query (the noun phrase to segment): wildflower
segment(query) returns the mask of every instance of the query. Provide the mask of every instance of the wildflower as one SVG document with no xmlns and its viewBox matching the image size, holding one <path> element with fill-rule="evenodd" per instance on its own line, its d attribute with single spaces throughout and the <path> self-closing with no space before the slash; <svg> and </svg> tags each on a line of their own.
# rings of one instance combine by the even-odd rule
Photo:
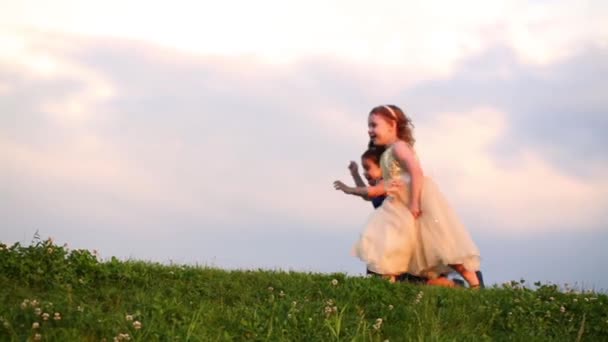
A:
<svg viewBox="0 0 608 342">
<path fill-rule="evenodd" d="M 337 279 L 333 279 L 331 282 L 331 283 L 333 286 L 337 286 L 338 285 L 338 281 Z"/>
<path fill-rule="evenodd" d="M 49 319 L 50 315 L 51 314 L 45 313 L 42 314 L 42 319 L 45 321 Z"/>
<path fill-rule="evenodd" d="M 268 291 L 272 292 L 273 290 L 274 292 L 274 289 L 271 285 L 269 288 L 268 286 Z"/>
<path fill-rule="evenodd" d="M 560 308 L 560 312 L 563 313 L 565 313 L 566 310 L 564 306 L 561 306 Z"/>
<path fill-rule="evenodd" d="M 578 301 L 577 297 L 576 299 L 575 297 L 573 300 L 574 303 L 577 303 Z"/>
<path fill-rule="evenodd" d="M 324 309 L 324 313 L 327 315 L 330 315 L 332 312 L 332 308 L 330 306 L 326 306 Z"/>
<path fill-rule="evenodd" d="M 326 301 L 326 305 L 329 306 L 333 306 L 334 304 L 334 300 L 332 299 L 330 299 Z"/>
<path fill-rule="evenodd" d="M 54 317 L 53 319 L 57 321 L 60 320 L 61 320 L 61 316 L 60 313 L 56 312 L 54 313 Z"/>
<path fill-rule="evenodd" d="M 82 312 L 84 311 L 83 307 L 79 306 L 77 306 L 77 311 Z"/>
<path fill-rule="evenodd" d="M 47 247 L 47 252 L 48 254 L 52 254 L 53 252 L 53 248 L 49 247 L 48 249 Z"/>
<path fill-rule="evenodd" d="M 414 302 L 415 304 L 419 304 L 423 297 L 423 291 L 420 291 L 417 295 L 415 300 Z"/>
<path fill-rule="evenodd" d="M 133 320 L 133 316 L 131 315 L 126 315 L 126 317 L 125 317 L 127 321 L 132 321 Z"/>
<path fill-rule="evenodd" d="M 38 317 L 42 312 L 41 308 L 37 307 L 38 308 L 35 308 L 34 312 Z"/>
<path fill-rule="evenodd" d="M 288 314 L 287 317 L 289 319 L 293 316 L 290 314 Z"/>
<path fill-rule="evenodd" d="M 554 297 L 550 297 L 549 299 L 550 301 L 554 301 L 556 299 Z"/>
<path fill-rule="evenodd" d="M 293 301 L 292 304 L 293 307 L 297 306 L 297 302 L 295 301 Z"/>
<path fill-rule="evenodd" d="M 508 312 L 508 315 L 511 316 L 512 314 L 512 312 Z"/>
<path fill-rule="evenodd" d="M 383 322 L 382 318 L 378 318 L 373 326 L 373 327 L 375 330 L 379 330 L 381 327 Z"/>
<path fill-rule="evenodd" d="M 281 298 L 285 296 L 285 293 L 281 290 L 279 294 L 279 298 L 280 296 Z"/>
<path fill-rule="evenodd" d="M 585 302 L 589 302 L 589 298 L 586 297 L 584 298 Z"/>
<path fill-rule="evenodd" d="M 79 278 L 79 280 L 78 280 L 80 284 L 84 284 L 85 282 L 84 278 Z"/>
<path fill-rule="evenodd" d="M 134 329 L 137 330 L 141 329 L 142 325 L 143 324 L 139 321 L 134 321 L 133 324 Z"/>
<path fill-rule="evenodd" d="M 38 329 L 40 326 L 38 322 L 34 322 L 32 325 L 32 329 Z"/>
<path fill-rule="evenodd" d="M 34 301 L 33 299 L 30 303 L 30 305 L 33 307 L 38 307 L 40 304 L 40 302 L 34 299 Z"/>
<path fill-rule="evenodd" d="M 393 305 L 389 305 L 388 308 L 389 310 L 393 310 L 394 306 Z"/>
<path fill-rule="evenodd" d="M 40 341 L 42 338 L 41 334 L 37 333 L 34 335 L 34 340 L 36 341 Z"/>
<path fill-rule="evenodd" d="M 131 338 L 129 334 L 127 333 L 123 334 L 119 334 L 116 338 L 115 336 L 114 341 L 129 341 Z"/>
</svg>

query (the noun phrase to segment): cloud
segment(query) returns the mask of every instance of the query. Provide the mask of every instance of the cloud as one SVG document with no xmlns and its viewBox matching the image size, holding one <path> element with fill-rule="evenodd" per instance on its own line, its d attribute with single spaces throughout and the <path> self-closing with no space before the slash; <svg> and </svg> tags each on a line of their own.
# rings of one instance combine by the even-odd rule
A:
<svg viewBox="0 0 608 342">
<path fill-rule="evenodd" d="M 439 179 L 457 207 L 465 213 L 465 217 L 474 217 L 485 222 L 485 229 L 493 229 L 495 233 L 506 234 L 576 230 L 597 229 L 597 224 L 608 223 L 605 210 L 608 206 L 608 182 L 603 178 L 580 178 L 554 167 L 539 150 L 522 147 L 517 156 L 502 158 L 494 153 L 492 146 L 507 135 L 508 114 L 491 108 L 479 108 L 468 113 L 446 112 L 438 115 L 418 128 L 418 132 L 423 138 L 419 151 L 428 174 Z M 604 164 L 602 169 L 592 172 L 599 174 L 608 170 L 608 165 Z M 569 216 L 565 212 L 576 213 Z"/>
<path fill-rule="evenodd" d="M 561 154 L 570 147 L 570 141 L 555 140 L 553 135 L 525 135 L 522 107 L 532 123 L 556 106 L 568 107 L 583 98 L 583 111 L 573 123 L 593 132 L 603 126 L 587 122 L 608 105 L 597 95 L 604 82 L 599 76 L 586 83 L 578 76 L 578 59 L 595 59 L 598 49 L 549 67 L 534 67 L 519 63 L 507 49 L 493 49 L 462 63 L 462 69 L 449 78 L 404 84 L 399 87 L 384 81 L 366 66 L 357 71 L 355 65 L 311 61 L 291 67 L 272 67 L 238 58 L 219 59 L 205 58 L 134 42 L 108 39 L 94 40 L 66 37 L 58 45 L 41 36 L 19 50 L 26 61 L 42 54 L 56 65 L 53 73 L 40 75 L 31 65 L 5 62 L 0 83 L 20 85 L 11 89 L 12 97 L 3 99 L 12 114 L 2 116 L 5 137 L 0 144 L 4 165 L 12 166 L 11 183 L 32 185 L 21 189 L 13 186 L 10 197 L 25 192 L 40 199 L 40 208 L 64 195 L 68 200 L 53 204 L 68 217 L 75 211 L 114 222 L 135 224 L 144 217 L 183 215 L 207 222 L 227 221 L 237 223 L 273 217 L 337 227 L 336 220 L 358 227 L 367 215 L 368 204 L 334 192 L 331 188 L 332 179 L 349 177 L 346 168 L 347 161 L 359 157 L 367 143 L 365 121 L 368 109 L 377 104 L 389 102 L 385 93 L 398 93 L 413 113 L 423 162 L 437 178 L 453 204 L 463 212 L 465 222 L 490 224 L 505 235 L 527 230 L 544 231 L 598 227 L 592 223 L 604 222 L 606 183 L 598 177 L 581 177 L 553 159 L 544 146 L 550 141 Z M 576 81 L 581 89 L 558 99 L 542 95 L 554 79 Z M 600 156 L 592 166 L 581 164 L 585 174 L 602 174 L 607 164 Z M 563 218 L 553 214 L 562 207 L 575 208 L 576 214 Z M 600 64 L 581 70 L 590 75 L 604 64 Z"/>
</svg>

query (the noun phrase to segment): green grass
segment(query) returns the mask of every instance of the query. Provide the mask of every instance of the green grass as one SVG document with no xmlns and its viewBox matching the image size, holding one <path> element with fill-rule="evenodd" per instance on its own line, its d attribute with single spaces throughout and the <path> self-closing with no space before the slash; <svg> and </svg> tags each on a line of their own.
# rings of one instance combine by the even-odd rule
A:
<svg viewBox="0 0 608 342">
<path fill-rule="evenodd" d="M 55 341 L 107 341 L 122 340 L 143 341 L 464 341 L 608 341 L 608 295 L 596 293 L 577 293 L 560 290 L 557 286 L 538 284 L 530 288 L 519 282 L 478 291 L 425 287 L 406 284 L 392 284 L 377 278 L 348 277 L 343 274 L 320 274 L 258 270 L 254 271 L 229 271 L 213 268 L 159 264 L 139 261 L 100 260 L 88 250 L 72 250 L 37 239 L 29 246 L 0 244 L 0 341 L 46 340 Z"/>
</svg>

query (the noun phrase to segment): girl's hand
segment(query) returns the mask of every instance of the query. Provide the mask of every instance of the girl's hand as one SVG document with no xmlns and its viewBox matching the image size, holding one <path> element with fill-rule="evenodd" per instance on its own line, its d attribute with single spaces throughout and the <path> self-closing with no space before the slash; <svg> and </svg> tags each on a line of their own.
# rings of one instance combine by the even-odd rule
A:
<svg viewBox="0 0 608 342">
<path fill-rule="evenodd" d="M 354 174 L 358 173 L 358 166 L 356 162 L 354 161 L 350 161 L 348 168 L 352 174 Z"/>
<path fill-rule="evenodd" d="M 340 181 L 335 181 L 334 184 L 334 189 L 342 191 L 347 194 L 349 194 L 350 188 L 342 182 Z"/>
<path fill-rule="evenodd" d="M 415 204 L 409 204 L 408 207 L 409 211 L 410 211 L 415 219 L 419 218 L 422 213 L 422 212 L 418 204 L 417 203 Z"/>
</svg>

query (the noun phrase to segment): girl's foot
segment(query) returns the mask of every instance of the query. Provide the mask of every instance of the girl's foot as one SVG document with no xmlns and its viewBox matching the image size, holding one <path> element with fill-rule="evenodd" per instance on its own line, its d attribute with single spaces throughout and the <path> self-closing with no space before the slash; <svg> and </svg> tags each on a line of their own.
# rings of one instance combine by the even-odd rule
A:
<svg viewBox="0 0 608 342">
<path fill-rule="evenodd" d="M 474 289 L 479 289 L 480 287 L 480 283 L 479 278 L 478 278 L 476 273 L 468 270 L 461 264 L 457 264 L 459 265 L 449 265 L 453 268 L 466 280 L 469 285 L 469 288 Z"/>
<path fill-rule="evenodd" d="M 389 280 L 390 283 L 395 283 L 396 281 L 396 276 L 394 275 L 385 275 L 384 277 Z"/>
<path fill-rule="evenodd" d="M 475 272 L 467 271 L 469 270 L 464 270 L 461 274 L 469 284 L 469 288 L 474 289 L 479 289 L 480 287 L 480 283 L 478 278 Z"/>
</svg>

